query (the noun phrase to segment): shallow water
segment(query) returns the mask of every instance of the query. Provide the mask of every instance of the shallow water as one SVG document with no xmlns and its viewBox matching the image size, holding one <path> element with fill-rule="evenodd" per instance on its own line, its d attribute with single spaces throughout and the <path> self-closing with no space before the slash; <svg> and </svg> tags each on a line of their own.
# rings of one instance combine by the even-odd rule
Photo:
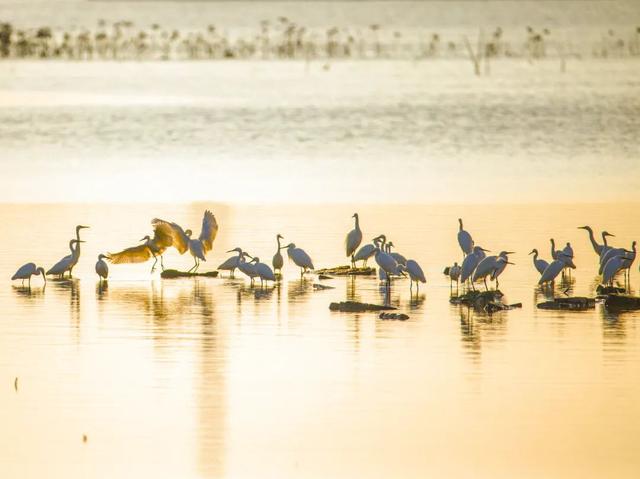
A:
<svg viewBox="0 0 640 479">
<path fill-rule="evenodd" d="M 635 443 L 640 431 L 640 313 L 609 314 L 598 305 L 591 312 L 558 312 L 537 310 L 534 305 L 545 297 L 535 286 L 536 274 L 527 253 L 535 246 L 548 258 L 548 236 L 573 243 L 577 260 L 571 294 L 593 294 L 597 260 L 579 224 L 616 233 L 615 245 L 626 246 L 639 236 L 638 205 L 462 206 L 346 206 L 114 205 L 0 205 L 0 215 L 6 225 L 0 259 L 0 379 L 0 477 L 109 477 L 139 475 L 161 477 L 561 477 L 565 478 L 636 477 L 640 466 Z M 100 290 L 92 268 L 98 253 L 132 245 L 149 230 L 149 220 L 156 215 L 197 228 L 204 207 L 212 207 L 222 227 L 205 269 L 212 268 L 228 256 L 224 251 L 239 245 L 266 261 L 272 257 L 278 232 L 308 251 L 318 267 L 343 264 L 342 242 L 357 208 L 366 239 L 385 231 L 403 253 L 421 262 L 429 282 L 411 298 L 406 279 L 394 283 L 390 301 L 412 317 L 407 322 L 381 321 L 373 314 L 330 313 L 328 303 L 346 298 L 381 303 L 384 296 L 375 278 L 337 279 L 322 282 L 336 289 L 313 291 L 314 277 L 300 281 L 296 268 L 286 263 L 283 282 L 275 287 L 253 288 L 243 279 L 162 280 L 149 274 L 149 265 L 112 266 L 108 285 Z M 459 215 L 479 245 L 495 250 L 516 250 L 500 284 L 508 302 L 523 302 L 522 309 L 485 316 L 448 304 L 449 285 L 441 269 L 460 257 L 455 238 Z M 62 255 L 77 223 L 90 224 L 74 281 L 50 282 L 44 290 L 36 277 L 31 292 L 7 281 L 17 266 L 30 259 L 48 267 Z M 172 251 L 165 256 L 167 267 L 188 267 L 191 260 Z M 634 264 L 631 284 L 638 286 L 638 269 Z"/>
</svg>

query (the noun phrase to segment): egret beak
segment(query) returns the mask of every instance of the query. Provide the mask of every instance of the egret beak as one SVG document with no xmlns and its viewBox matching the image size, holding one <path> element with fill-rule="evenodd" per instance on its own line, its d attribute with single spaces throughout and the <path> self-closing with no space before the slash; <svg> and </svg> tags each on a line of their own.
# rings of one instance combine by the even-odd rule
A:
<svg viewBox="0 0 640 479">
<path fill-rule="evenodd" d="M 87 241 L 83 240 L 76 240 L 76 243 L 84 243 Z"/>
<path fill-rule="evenodd" d="M 144 237 L 139 240 L 140 241 L 146 241 L 146 239 L 148 238 Z"/>
<path fill-rule="evenodd" d="M 481 247 L 480 249 L 485 252 L 490 252 L 490 250 L 486 249 L 485 249 Z"/>
<path fill-rule="evenodd" d="M 84 225 L 83 225 L 79 225 L 78 228 L 81 229 L 86 229 L 91 227 Z"/>
<path fill-rule="evenodd" d="M 516 264 L 508 261 L 507 260 L 506 264 L 513 265 L 514 265 Z"/>
<path fill-rule="evenodd" d="M 529 255 L 534 254 L 535 251 L 533 249 L 529 254 Z"/>
<path fill-rule="evenodd" d="M 515 252 L 509 251 L 507 251 L 506 254 L 515 254 Z"/>
</svg>

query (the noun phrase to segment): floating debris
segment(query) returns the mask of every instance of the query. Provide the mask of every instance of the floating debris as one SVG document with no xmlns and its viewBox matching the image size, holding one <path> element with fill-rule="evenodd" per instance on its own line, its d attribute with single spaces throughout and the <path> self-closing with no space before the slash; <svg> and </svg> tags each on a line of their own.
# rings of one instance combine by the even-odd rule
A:
<svg viewBox="0 0 640 479">
<path fill-rule="evenodd" d="M 638 297 L 627 295 L 611 294 L 606 297 L 604 304 L 608 310 L 623 311 L 640 310 L 640 297 Z"/>
<path fill-rule="evenodd" d="M 335 289 L 335 287 L 319 284 L 315 284 L 314 282 L 313 287 L 313 289 L 317 291 L 322 290 Z"/>
<path fill-rule="evenodd" d="M 561 298 L 557 297 L 552 300 L 540 303 L 536 306 L 540 309 L 561 310 L 580 310 L 595 309 L 595 298 L 581 297 L 573 297 Z"/>
<path fill-rule="evenodd" d="M 495 290 L 491 291 L 469 291 L 463 295 L 459 296 L 452 296 L 450 299 L 450 303 L 455 304 L 460 304 L 472 307 L 477 310 L 489 313 L 500 311 L 513 309 L 522 307 L 522 303 L 515 303 L 510 305 L 502 303 L 500 300 L 504 295 L 500 290 Z"/>
<path fill-rule="evenodd" d="M 328 268 L 317 270 L 316 269 L 316 273 L 320 275 L 333 275 L 338 276 L 359 275 L 366 276 L 375 274 L 375 269 L 370 267 L 352 268 L 347 265 L 332 268 Z"/>
<path fill-rule="evenodd" d="M 379 318 L 383 320 L 396 320 L 405 321 L 409 319 L 409 316 L 403 313 L 380 313 Z"/>
<path fill-rule="evenodd" d="M 612 286 L 610 286 L 598 285 L 596 289 L 597 294 L 600 295 L 621 294 L 627 293 L 625 292 L 627 291 L 623 288 Z"/>
<path fill-rule="evenodd" d="M 378 305 L 358 302 L 352 301 L 348 301 L 344 302 L 340 302 L 338 303 L 334 302 L 330 304 L 329 308 L 331 311 L 350 312 L 358 312 L 377 311 L 396 310 L 397 308 L 390 306 Z"/>
<path fill-rule="evenodd" d="M 161 276 L 164 279 L 171 279 L 185 277 L 212 277 L 214 278 L 218 276 L 219 272 L 217 271 L 212 271 L 201 273 L 184 272 L 173 269 L 169 269 L 162 271 Z"/>
</svg>

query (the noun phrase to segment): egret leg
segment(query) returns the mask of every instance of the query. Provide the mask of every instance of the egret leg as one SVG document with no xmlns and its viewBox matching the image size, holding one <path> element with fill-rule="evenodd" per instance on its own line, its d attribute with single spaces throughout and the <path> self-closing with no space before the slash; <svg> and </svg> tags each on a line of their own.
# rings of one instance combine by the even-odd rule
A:
<svg viewBox="0 0 640 479">
<path fill-rule="evenodd" d="M 495 280 L 496 282 L 496 291 L 499 287 L 499 282 L 497 276 Z"/>
<path fill-rule="evenodd" d="M 154 262 L 151 269 L 151 273 L 155 272 L 156 264 L 158 260 L 157 256 L 154 255 Z"/>
<path fill-rule="evenodd" d="M 200 261 L 197 257 L 196 259 L 196 262 L 194 271 L 192 272 L 195 273 L 198 271 L 200 263 Z"/>
<path fill-rule="evenodd" d="M 488 286 L 486 280 L 486 276 L 484 279 L 483 277 L 483 281 L 485 286 L 486 291 L 488 291 Z"/>
<path fill-rule="evenodd" d="M 160 255 L 161 270 L 164 271 L 165 269 L 163 263 L 163 255 Z"/>
<path fill-rule="evenodd" d="M 21 286 L 24 286 L 24 279 L 22 279 L 21 284 Z"/>
</svg>

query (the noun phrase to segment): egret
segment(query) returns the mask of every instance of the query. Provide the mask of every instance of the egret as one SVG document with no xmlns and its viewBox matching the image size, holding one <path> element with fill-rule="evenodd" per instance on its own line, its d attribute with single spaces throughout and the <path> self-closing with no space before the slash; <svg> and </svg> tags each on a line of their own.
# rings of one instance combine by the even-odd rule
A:
<svg viewBox="0 0 640 479">
<path fill-rule="evenodd" d="M 369 244 L 364 245 L 355 253 L 354 257 L 354 261 L 363 261 L 366 267 L 367 260 L 375 254 L 375 245 L 371 243 L 367 243 Z M 385 236 L 381 235 L 373 240 L 379 239 Z"/>
<path fill-rule="evenodd" d="M 487 250 L 479 246 L 474 246 L 472 252 L 466 256 L 462 263 L 460 280 L 463 283 L 470 278 L 478 264 L 481 260 L 485 258 Z M 472 287 L 473 289 L 473 282 Z"/>
<path fill-rule="evenodd" d="M 632 253 L 624 248 L 614 248 L 610 247 L 609 249 L 604 252 L 600 259 L 600 263 L 599 274 L 602 274 L 604 267 L 609 260 L 617 256 L 621 256 L 627 253 Z M 634 248 L 633 244 L 631 248 Z"/>
<path fill-rule="evenodd" d="M 24 285 L 24 280 L 27 279 L 29 288 L 30 288 L 31 276 L 36 275 L 42 275 L 46 286 L 46 276 L 44 268 L 38 267 L 33 263 L 27 263 L 19 268 L 16 272 L 11 278 L 12 281 L 18 279 L 22 280 L 22 285 Z"/>
<path fill-rule="evenodd" d="M 261 282 L 261 287 L 264 281 L 276 281 L 275 275 L 271 268 L 265 263 L 261 263 L 258 257 L 254 257 L 253 259 L 255 262 L 254 269 Z"/>
<path fill-rule="evenodd" d="M 107 279 L 109 271 L 108 270 L 108 264 L 103 260 L 109 257 L 103 254 L 98 255 L 98 260 L 95 265 L 95 270 L 99 277 L 101 282 Z"/>
<path fill-rule="evenodd" d="M 588 232 L 590 241 L 595 252 L 599 257 L 602 253 L 602 250 L 607 248 L 607 243 L 606 236 L 615 236 L 605 231 L 602 232 L 602 239 L 604 244 L 598 244 L 595 239 L 592 228 L 588 226 L 582 226 L 577 229 L 583 229 Z"/>
<path fill-rule="evenodd" d="M 387 253 L 388 253 L 395 259 L 398 264 L 403 264 L 401 265 L 406 266 L 407 262 L 407 259 L 402 255 L 396 252 L 391 252 L 391 248 L 395 246 L 394 245 L 390 240 L 387 244 Z"/>
<path fill-rule="evenodd" d="M 358 213 L 354 213 L 352 217 L 355 219 L 355 224 L 354 229 L 350 231 L 347 235 L 345 240 L 346 256 L 351 258 L 352 268 L 355 268 L 355 261 L 354 254 L 357 249 L 360 245 L 362 241 L 362 232 L 359 225 L 359 218 Z"/>
<path fill-rule="evenodd" d="M 59 261 L 46 272 L 47 275 L 59 275 L 60 278 L 63 278 L 65 273 L 68 271 L 70 272 L 73 267 L 78 261 L 80 253 L 80 248 L 79 244 L 85 242 L 81 240 L 73 239 L 69 242 L 69 247 L 71 254 L 66 256 Z"/>
<path fill-rule="evenodd" d="M 409 275 L 410 279 L 410 290 L 412 287 L 413 282 L 415 282 L 417 287 L 417 292 L 419 289 L 419 283 L 426 283 L 426 278 L 422 269 L 418 263 L 414 260 L 410 259 L 406 261 L 405 270 Z"/>
<path fill-rule="evenodd" d="M 631 250 L 627 250 L 623 248 L 613 248 L 606 252 L 604 259 L 605 264 L 600 266 L 600 272 L 603 276 L 603 283 L 606 284 L 611 283 L 616 274 L 624 269 L 629 270 L 635 260 L 636 252 L 636 241 L 633 240 Z"/>
<path fill-rule="evenodd" d="M 211 250 L 218 231 L 218 225 L 214 215 L 211 211 L 206 210 L 203 216 L 201 232 L 197 240 L 192 237 L 192 230 L 188 229 L 185 231 L 177 223 L 171 223 L 155 218 L 152 223 L 155 224 L 167 224 L 171 227 L 173 243 L 181 254 L 186 251 L 185 244 L 194 259 L 194 266 L 187 271 L 195 273 L 198 269 L 201 261 L 206 261 L 206 254 Z"/>
<path fill-rule="evenodd" d="M 238 252 L 238 256 L 234 256 L 229 258 L 219 265 L 217 269 L 220 270 L 225 270 L 230 271 L 230 277 L 233 278 L 235 269 L 238 268 L 239 263 L 240 259 L 243 255 L 243 250 L 238 247 L 234 248 L 234 249 L 227 251 L 227 253 Z"/>
<path fill-rule="evenodd" d="M 374 239 L 374 243 L 376 247 L 375 260 L 379 267 L 386 273 L 386 277 L 387 285 L 390 285 L 391 274 L 392 275 L 400 274 L 399 265 L 391 255 L 383 251 L 385 242 L 385 240 L 379 238 Z"/>
<path fill-rule="evenodd" d="M 458 242 L 463 252 L 465 257 L 472 253 L 474 246 L 474 242 L 471 236 L 467 231 L 463 229 L 463 222 L 461 218 L 459 218 L 459 231 L 457 235 Z"/>
<path fill-rule="evenodd" d="M 553 282 L 560 272 L 566 267 L 566 263 L 562 259 L 557 259 L 552 261 L 542 274 L 539 280 L 538 284 L 542 285 L 545 283 Z"/>
<path fill-rule="evenodd" d="M 69 269 L 69 275 L 71 278 L 73 268 L 74 268 L 77 263 L 78 263 L 80 255 L 80 247 L 79 243 L 83 242 L 80 238 L 80 230 L 83 229 L 88 229 L 89 227 L 90 226 L 81 225 L 77 225 L 75 229 L 76 233 L 76 239 L 78 242 L 77 246 L 76 244 L 77 250 L 77 254 L 76 254 L 72 263 Z"/>
<path fill-rule="evenodd" d="M 533 262 L 534 266 L 541 276 L 543 274 L 545 269 L 550 265 L 547 261 L 538 258 L 539 254 L 537 249 L 533 249 L 529 254 L 533 254 Z"/>
<path fill-rule="evenodd" d="M 153 239 L 148 234 L 140 240 L 145 242 L 137 246 L 130 247 L 116 253 L 108 253 L 105 258 L 113 264 L 138 263 L 143 263 L 154 257 L 154 262 L 151 269 L 152 274 L 154 272 L 158 261 L 160 257 L 161 269 L 164 270 L 163 259 L 163 255 L 168 247 L 173 246 L 182 254 L 186 251 L 186 247 L 179 243 L 174 241 L 174 233 L 171 224 L 160 220 L 153 220 L 152 223 L 154 231 Z"/>
<path fill-rule="evenodd" d="M 503 255 L 501 254 L 497 261 L 497 268 L 491 273 L 491 277 L 496 283 L 496 289 L 500 288 L 499 287 L 499 282 L 498 278 L 504 271 L 507 265 L 514 265 L 514 263 L 509 262 L 507 255 L 510 254 L 516 254 L 513 252 L 501 252 L 505 254 Z"/>
<path fill-rule="evenodd" d="M 551 247 L 551 255 L 554 260 L 560 260 L 564 262 L 569 268 L 575 269 L 576 267 L 574 263 L 572 257 L 565 253 L 565 250 L 555 250 L 555 242 L 553 238 L 550 239 Z M 572 250 L 569 251 L 572 253 Z"/>
<path fill-rule="evenodd" d="M 277 250 L 273 257 L 272 262 L 274 272 L 276 271 L 281 274 L 281 271 L 284 264 L 283 255 L 282 257 L 281 251 L 282 247 L 281 246 L 280 239 L 284 239 L 282 235 L 277 234 L 276 238 L 277 242 Z"/>
<path fill-rule="evenodd" d="M 456 262 L 454 262 L 454 265 L 446 269 L 445 272 L 450 278 L 450 289 L 452 289 L 452 281 L 456 282 L 457 289 L 458 287 L 458 281 L 460 277 L 462 270 L 461 266 Z"/>
<path fill-rule="evenodd" d="M 471 278 L 471 282 L 473 283 L 481 279 L 483 280 L 486 289 L 488 290 L 486 279 L 487 276 L 492 276 L 499 270 L 498 276 L 502 272 L 508 263 L 508 254 L 513 254 L 513 252 L 503 251 L 498 255 L 486 256 L 478 263 Z"/>
<path fill-rule="evenodd" d="M 289 259 L 293 261 L 301 270 L 301 277 L 309 270 L 313 270 L 314 268 L 312 261 L 310 257 L 303 249 L 299 248 L 298 249 L 294 243 L 290 243 L 286 246 Z"/>
<path fill-rule="evenodd" d="M 240 257 L 238 264 L 238 269 L 250 278 L 251 284 L 253 284 L 255 276 L 258 276 L 254 264 L 255 258 L 252 258 L 247 252 L 243 252 Z M 250 257 L 253 259 L 249 262 L 246 262 L 246 257 Z"/>
</svg>

